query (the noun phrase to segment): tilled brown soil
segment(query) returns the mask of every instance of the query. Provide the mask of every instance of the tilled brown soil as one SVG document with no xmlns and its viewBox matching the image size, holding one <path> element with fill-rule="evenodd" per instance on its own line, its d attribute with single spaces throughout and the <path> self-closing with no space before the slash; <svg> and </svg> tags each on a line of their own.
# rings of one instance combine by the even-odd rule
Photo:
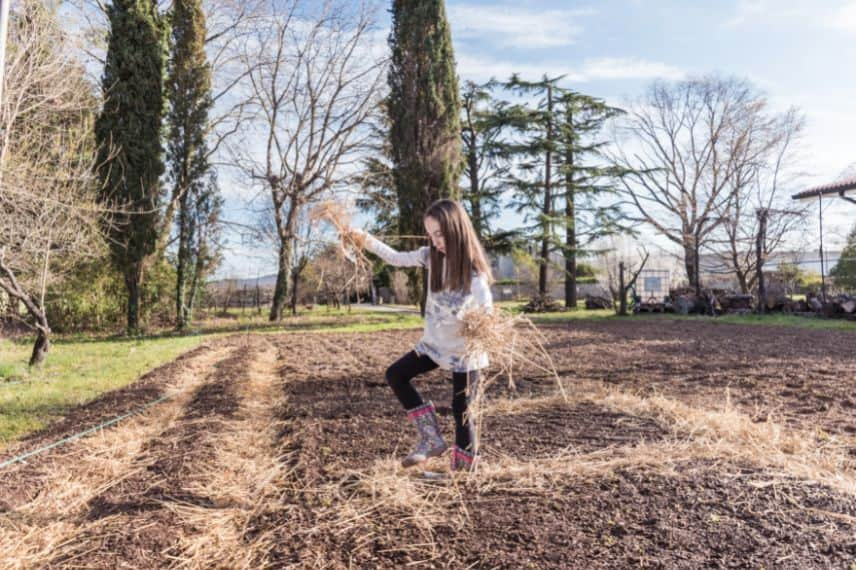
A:
<svg viewBox="0 0 856 570">
<path fill-rule="evenodd" d="M 704 321 L 643 318 L 617 322 L 593 321 L 545 327 L 551 351 L 562 374 L 570 379 L 591 379 L 643 394 L 657 393 L 696 404 L 721 405 L 727 393 L 734 405 L 760 422 L 768 418 L 798 427 L 824 430 L 831 434 L 856 435 L 856 332 L 772 326 L 747 326 Z"/>
<path fill-rule="evenodd" d="M 171 362 L 154 369 L 126 387 L 106 393 L 86 404 L 70 410 L 63 419 L 5 448 L 0 456 L 0 461 L 46 446 L 127 413 L 132 412 L 164 395 L 164 390 L 187 363 L 219 348 L 232 345 L 235 340 L 223 340 L 199 346 L 187 352 Z M 73 447 L 57 447 L 50 451 L 30 458 L 25 462 L 0 471 L 0 513 L 12 506 L 33 498 L 40 491 L 41 474 L 50 470 L 52 462 L 68 460 L 65 456 L 74 452 Z"/>
<path fill-rule="evenodd" d="M 856 333 L 726 325 L 686 321 L 635 320 L 579 323 L 543 328 L 554 359 L 573 396 L 569 404 L 556 400 L 553 379 L 535 371 L 518 370 L 516 391 L 500 383 L 491 386 L 483 429 L 483 466 L 476 476 L 450 478 L 444 456 L 427 464 L 440 478 L 425 478 L 421 469 L 403 470 L 396 464 L 413 442 L 411 428 L 383 378 L 385 367 L 411 347 L 419 331 L 251 337 L 199 349 L 106 400 L 133 409 L 133 389 L 149 390 L 139 398 L 155 397 L 188 360 L 209 358 L 212 363 L 183 398 L 163 405 L 176 407 L 105 484 L 74 494 L 87 500 L 66 512 L 61 541 L 31 548 L 13 567 L 106 568 L 212 567 L 210 560 L 186 549 L 196 535 L 216 546 L 221 537 L 181 513 L 186 509 L 215 519 L 233 507 L 199 489 L 219 457 L 218 444 L 254 393 L 243 388 L 263 351 L 275 350 L 276 386 L 283 402 L 253 402 L 278 420 L 270 440 L 258 442 L 243 460 L 256 463 L 252 453 L 268 454 L 281 468 L 246 489 L 259 495 L 246 501 L 247 518 L 219 528 L 234 533 L 243 554 L 218 567 L 395 568 L 406 566 L 448 568 L 850 568 L 856 561 L 856 496 L 779 469 L 764 468 L 749 455 L 740 460 L 679 454 L 697 435 L 679 432 L 665 418 L 621 412 L 590 387 L 603 385 L 628 394 L 664 396 L 697 409 L 722 408 L 726 400 L 755 421 L 775 420 L 792 430 L 820 430 L 853 445 L 856 420 L 848 413 L 856 369 L 853 353 Z M 20 532 L 20 545 L 38 540 L 24 526 L 38 527 L 38 502 L 64 486 L 50 477 L 51 469 L 68 472 L 74 453 L 55 451 L 0 475 L 0 531 Z M 440 370 L 416 381 L 423 396 L 436 402 L 446 435 L 452 437 L 451 384 Z M 30 442 L 39 443 L 102 418 L 96 402 Z M 842 478 L 856 480 L 852 465 L 842 465 Z M 273 480 L 275 493 L 257 492 Z"/>
<path fill-rule="evenodd" d="M 71 548 L 50 562 L 50 566 L 60 567 L 84 557 L 88 565 L 98 567 L 143 567 L 150 568 L 167 566 L 179 553 L 176 547 L 183 530 L 181 520 L 169 506 L 174 505 L 215 507 L 210 497 L 194 493 L 190 487 L 202 475 L 197 468 L 215 453 L 214 442 L 210 436 L 218 432 L 221 420 L 231 418 L 237 409 L 236 384 L 246 380 L 245 371 L 250 353 L 241 349 L 234 349 L 230 355 L 216 365 L 208 380 L 197 389 L 178 420 L 145 445 L 139 460 L 140 467 L 129 476 L 90 500 L 84 517 L 88 523 L 120 515 L 111 529 L 94 524 L 92 532 L 85 532 L 76 538 L 76 548 Z"/>
<path fill-rule="evenodd" d="M 627 466 L 589 476 L 556 475 L 530 489 L 526 481 L 468 479 L 424 484 L 423 497 L 437 496 L 427 530 L 421 514 L 370 491 L 379 466 L 395 471 L 392 460 L 406 453 L 413 436 L 383 379 L 384 366 L 410 347 L 419 334 L 387 334 L 280 338 L 287 403 L 282 448 L 291 463 L 293 480 L 278 512 L 268 512 L 263 525 L 279 526 L 281 540 L 272 555 L 277 565 L 346 567 L 397 566 L 534 568 L 555 567 L 706 567 L 845 568 L 856 561 L 856 498 L 813 483 L 737 462 L 700 460 L 669 462 L 669 446 L 663 446 L 661 468 Z M 553 327 L 546 332 L 563 377 L 616 383 L 629 390 L 665 394 L 696 404 L 722 405 L 726 386 L 737 407 L 757 415 L 757 401 L 768 401 L 768 410 L 784 411 L 804 403 L 784 397 L 782 387 L 759 379 L 800 377 L 812 393 L 823 387 L 842 392 L 856 372 L 854 362 L 838 362 L 832 357 L 856 335 L 821 334 L 830 352 L 799 357 L 799 370 L 787 360 L 775 362 L 779 343 L 764 336 L 777 333 L 795 346 L 808 343 L 813 332 L 741 327 L 712 327 L 689 322 L 670 330 L 671 322 L 622 322 Z M 483 446 L 487 463 L 511 456 L 535 470 L 558 454 L 585 461 L 644 442 L 652 444 L 671 437 L 668 429 L 655 419 L 617 413 L 587 399 L 568 406 L 536 407 L 524 413 L 492 415 L 485 420 Z M 432 372 L 417 383 L 425 396 L 437 402 L 446 433 L 451 434 L 450 387 L 442 372 Z M 517 397 L 543 396 L 555 391 L 550 379 L 519 375 Z M 838 427 L 826 408 L 813 415 L 780 416 L 801 426 Z M 743 365 L 730 378 L 727 366 L 746 361 L 734 345 L 753 347 L 752 354 L 764 358 L 758 369 Z M 349 500 L 366 508 L 358 524 L 335 511 L 335 502 Z M 491 398 L 507 398 L 511 391 L 497 385 Z M 714 338 L 700 343 L 686 339 L 711 331 Z M 840 383 L 830 387 L 832 366 Z M 400 478 L 420 478 L 417 472 Z"/>
</svg>

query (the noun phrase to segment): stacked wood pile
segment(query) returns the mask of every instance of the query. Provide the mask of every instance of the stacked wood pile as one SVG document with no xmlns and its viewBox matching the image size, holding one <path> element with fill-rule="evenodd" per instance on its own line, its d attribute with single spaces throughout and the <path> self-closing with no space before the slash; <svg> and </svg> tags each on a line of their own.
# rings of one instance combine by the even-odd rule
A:
<svg viewBox="0 0 856 570">
<path fill-rule="evenodd" d="M 543 296 L 535 295 L 523 308 L 523 313 L 530 313 L 555 312 L 560 312 L 565 310 L 564 306 L 553 299 L 548 295 Z"/>
<path fill-rule="evenodd" d="M 674 290 L 670 292 L 671 306 L 674 312 L 682 315 L 695 314 L 715 314 L 722 310 L 716 296 L 712 290 L 702 290 L 700 295 L 697 295 L 694 289 L 688 288 L 683 288 Z"/>
<path fill-rule="evenodd" d="M 723 292 L 716 295 L 719 303 L 724 313 L 735 314 L 743 314 L 750 313 L 754 310 L 755 300 L 754 296 L 747 294 L 743 294 L 728 292 Z"/>
<path fill-rule="evenodd" d="M 821 311 L 824 316 L 834 318 L 851 317 L 856 315 L 856 297 L 844 294 L 829 299 L 826 303 L 822 303 L 822 307 Z"/>
<path fill-rule="evenodd" d="M 676 289 L 671 292 L 672 306 L 675 313 L 682 314 L 746 314 L 758 311 L 756 296 L 721 290 L 702 290 L 698 296 L 693 289 Z M 792 300 L 783 291 L 772 290 L 766 295 L 765 312 L 770 313 L 816 314 L 832 318 L 856 318 L 856 296 L 842 294 L 832 297 L 825 303 L 815 294 L 810 293 L 805 300 Z"/>
<path fill-rule="evenodd" d="M 586 295 L 585 300 L 585 306 L 586 310 L 592 310 L 609 309 L 613 308 L 613 301 L 607 297 L 596 295 Z"/>
</svg>

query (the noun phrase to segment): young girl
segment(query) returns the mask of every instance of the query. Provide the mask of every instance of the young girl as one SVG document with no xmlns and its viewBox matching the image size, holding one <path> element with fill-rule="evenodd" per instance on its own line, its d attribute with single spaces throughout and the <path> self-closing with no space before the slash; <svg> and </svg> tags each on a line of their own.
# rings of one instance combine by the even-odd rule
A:
<svg viewBox="0 0 856 570">
<path fill-rule="evenodd" d="M 468 387 L 474 387 L 480 370 L 488 365 L 487 355 L 465 356 L 465 341 L 460 332 L 460 316 L 471 308 L 492 306 L 490 287 L 492 280 L 491 270 L 468 215 L 461 205 L 453 200 L 443 199 L 432 204 L 425 213 L 423 222 L 431 244 L 409 252 L 398 252 L 361 230 L 348 230 L 364 236 L 366 248 L 391 265 L 401 267 L 423 266 L 428 269 L 428 291 L 426 300 L 424 333 L 413 349 L 390 366 L 386 372 L 386 380 L 405 409 L 418 434 L 417 446 L 401 463 L 407 467 L 423 462 L 428 458 L 441 455 L 447 448 L 440 431 L 433 403 L 424 401 L 411 382 L 414 377 L 439 367 L 452 372 L 453 393 L 452 406 L 456 426 L 455 441 L 451 457 L 452 470 L 470 470 L 476 454 L 473 426 L 467 415 Z"/>
</svg>

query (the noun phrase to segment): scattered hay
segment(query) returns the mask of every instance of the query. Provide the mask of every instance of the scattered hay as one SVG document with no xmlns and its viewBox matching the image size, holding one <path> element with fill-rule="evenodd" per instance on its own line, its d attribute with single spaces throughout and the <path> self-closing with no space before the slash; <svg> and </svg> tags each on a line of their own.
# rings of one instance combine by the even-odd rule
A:
<svg viewBox="0 0 856 570">
<path fill-rule="evenodd" d="M 532 469 L 543 469 L 545 476 L 562 465 L 569 475 L 588 468 L 592 474 L 603 474 L 617 467 L 645 467 L 662 471 L 677 463 L 700 459 L 750 463 L 775 473 L 823 484 L 844 493 L 856 495 L 856 462 L 850 454 L 850 446 L 846 439 L 819 431 L 789 429 L 769 418 L 759 423 L 733 407 L 727 394 L 720 409 L 699 408 L 661 395 L 641 396 L 633 393 L 591 384 L 573 392 L 573 402 L 585 400 L 595 402 L 617 413 L 652 419 L 672 433 L 671 437 L 658 442 L 642 442 L 634 446 L 602 450 L 591 453 L 542 460 L 532 465 Z M 483 412 L 486 416 L 533 413 L 549 408 L 565 406 L 570 403 L 557 395 L 539 398 L 503 399 L 493 401 Z M 507 468 L 510 472 L 527 471 L 528 462 L 503 457 L 498 466 L 479 476 L 498 476 Z"/>
<path fill-rule="evenodd" d="M 286 466 L 277 459 L 274 443 L 283 424 L 276 419 L 276 412 L 283 402 L 280 380 L 276 372 L 278 351 L 260 336 L 259 343 L 248 347 L 251 352 L 245 378 L 240 380 L 237 397 L 241 404 L 235 417 L 225 421 L 221 430 L 204 436 L 197 446 L 211 446 L 215 451 L 214 455 L 196 464 L 197 476 L 186 482 L 184 488 L 191 493 L 209 498 L 213 505 L 195 505 L 172 502 L 162 504 L 180 519 L 185 527 L 194 531 L 181 534 L 178 554 L 172 567 L 179 568 L 257 568 L 270 567 L 270 552 L 276 547 L 276 536 L 272 531 L 253 532 L 254 519 L 278 505 L 277 497 L 281 492 Z"/>
<path fill-rule="evenodd" d="M 205 371 L 232 349 L 223 347 L 187 361 L 165 389 L 172 399 L 164 405 L 153 407 L 109 429 L 97 432 L 57 451 L 33 476 L 31 496 L 23 503 L 14 505 L 14 510 L 0 514 L 0 568 L 27 568 L 44 567 L 64 555 L 72 556 L 76 545 L 87 536 L 106 536 L 110 529 L 127 528 L 122 517 L 113 516 L 94 521 L 86 520 L 90 501 L 145 470 L 156 458 L 142 456 L 146 444 L 175 422 L 198 386 L 204 382 Z M 16 469 L 27 469 L 26 464 Z"/>
</svg>

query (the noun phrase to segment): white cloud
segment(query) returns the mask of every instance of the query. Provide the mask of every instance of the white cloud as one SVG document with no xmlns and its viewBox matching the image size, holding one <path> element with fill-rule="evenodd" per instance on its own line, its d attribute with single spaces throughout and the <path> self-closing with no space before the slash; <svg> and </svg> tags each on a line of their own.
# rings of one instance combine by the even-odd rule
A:
<svg viewBox="0 0 856 570">
<path fill-rule="evenodd" d="M 840 7 L 828 20 L 828 25 L 833 28 L 850 32 L 856 32 L 856 1 L 850 1 L 850 2 Z"/>
<path fill-rule="evenodd" d="M 788 22 L 792 24 L 796 23 L 803 32 L 807 25 L 856 32 L 856 1 L 852 0 L 838 1 L 839 6 L 834 6 L 832 2 L 819 2 L 812 0 L 737 0 L 735 9 L 732 16 L 725 22 L 726 27 L 740 27 L 746 25 L 753 25 Z"/>
<path fill-rule="evenodd" d="M 736 12 L 732 18 L 727 21 L 726 25 L 730 27 L 737 27 L 766 14 L 772 5 L 766 0 L 738 0 Z"/>
<path fill-rule="evenodd" d="M 544 74 L 553 77 L 565 74 L 566 81 L 580 83 L 597 80 L 658 79 L 674 80 L 683 78 L 686 74 L 678 68 L 661 62 L 648 61 L 637 58 L 598 58 L 585 60 L 581 66 L 570 68 L 567 64 L 547 61 L 536 62 L 528 61 L 524 63 L 469 55 L 462 52 L 457 58 L 457 65 L 460 77 L 465 80 L 482 82 L 491 78 L 506 79 L 513 73 L 518 73 L 525 79 L 535 80 L 541 78 Z"/>
<path fill-rule="evenodd" d="M 452 28 L 453 37 L 464 39 L 474 39 L 496 45 L 526 49 L 566 46 L 574 43 L 583 30 L 579 22 L 582 17 L 592 14 L 594 10 L 546 10 L 540 11 L 503 5 L 486 5 L 472 6 L 461 5 L 448 7 L 449 20 Z"/>
<path fill-rule="evenodd" d="M 637 58 L 599 58 L 585 61 L 579 73 L 585 80 L 654 79 L 677 80 L 684 78 L 686 74 L 679 68 L 660 62 L 647 61 Z"/>
</svg>

